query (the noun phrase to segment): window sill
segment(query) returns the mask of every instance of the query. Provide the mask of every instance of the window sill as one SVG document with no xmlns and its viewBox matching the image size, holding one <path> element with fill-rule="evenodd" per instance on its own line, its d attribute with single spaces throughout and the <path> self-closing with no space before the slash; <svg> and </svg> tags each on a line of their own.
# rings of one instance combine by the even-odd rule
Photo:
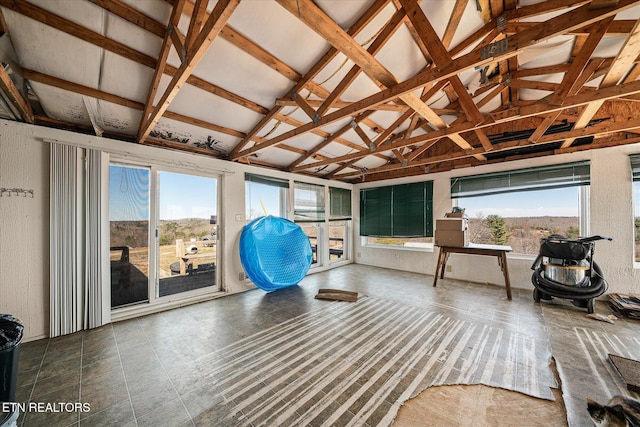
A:
<svg viewBox="0 0 640 427">
<path fill-rule="evenodd" d="M 403 251 L 427 252 L 434 252 L 434 247 L 435 246 L 431 245 L 427 247 L 407 246 L 382 245 L 371 244 L 366 244 L 362 247 L 368 248 L 383 249 L 387 249 Z"/>
</svg>

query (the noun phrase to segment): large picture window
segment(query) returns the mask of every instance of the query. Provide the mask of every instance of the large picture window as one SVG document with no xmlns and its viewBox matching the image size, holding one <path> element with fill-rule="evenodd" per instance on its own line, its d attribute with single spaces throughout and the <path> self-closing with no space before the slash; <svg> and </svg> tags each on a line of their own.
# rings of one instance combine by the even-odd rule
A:
<svg viewBox="0 0 640 427">
<path fill-rule="evenodd" d="M 451 195 L 454 206 L 465 208 L 465 213 L 469 218 L 469 238 L 471 242 L 476 243 L 510 245 L 514 253 L 532 255 L 538 254 L 540 238 L 553 234 L 558 234 L 570 237 L 577 237 L 589 234 L 587 221 L 590 174 L 589 162 L 578 162 L 566 164 L 554 165 L 488 174 L 451 178 Z"/>
<path fill-rule="evenodd" d="M 367 243 L 374 244 L 384 244 L 400 246 L 421 246 L 419 241 L 411 241 L 417 239 L 428 245 L 433 235 L 433 181 L 426 181 L 417 183 L 362 189 L 360 193 L 360 236 L 368 236 Z"/>
</svg>

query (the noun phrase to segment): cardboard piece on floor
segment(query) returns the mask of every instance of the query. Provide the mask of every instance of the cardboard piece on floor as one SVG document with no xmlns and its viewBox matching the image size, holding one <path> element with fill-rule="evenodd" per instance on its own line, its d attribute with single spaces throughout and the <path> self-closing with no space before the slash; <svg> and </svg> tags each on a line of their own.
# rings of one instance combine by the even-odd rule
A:
<svg viewBox="0 0 640 427">
<path fill-rule="evenodd" d="M 630 359 L 615 355 L 609 354 L 608 356 L 614 366 L 627 385 L 627 389 L 634 392 L 640 392 L 640 361 Z"/>
<path fill-rule="evenodd" d="M 322 288 L 318 290 L 318 294 L 314 297 L 317 299 L 322 299 L 344 301 L 353 302 L 357 301 L 358 296 L 357 292 L 346 291 L 342 290 Z"/>
<path fill-rule="evenodd" d="M 610 305 L 614 312 L 630 318 L 640 319 L 640 294 L 626 294 L 610 293 L 608 296 L 610 301 Z"/>
</svg>

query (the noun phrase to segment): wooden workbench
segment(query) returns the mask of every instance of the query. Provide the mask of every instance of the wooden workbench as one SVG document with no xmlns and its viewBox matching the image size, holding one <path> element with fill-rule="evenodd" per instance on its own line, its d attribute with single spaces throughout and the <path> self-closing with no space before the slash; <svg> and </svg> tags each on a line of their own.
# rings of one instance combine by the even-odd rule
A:
<svg viewBox="0 0 640 427">
<path fill-rule="evenodd" d="M 451 253 L 478 255 L 489 256 L 493 256 L 497 257 L 499 265 L 504 275 L 507 295 L 508 300 L 512 299 L 511 289 L 506 254 L 513 249 L 509 246 L 478 244 L 471 243 L 467 246 L 462 247 L 444 246 L 440 246 L 438 258 L 433 285 L 435 287 L 437 283 L 438 277 L 444 278 L 445 269 L 448 258 Z"/>
</svg>

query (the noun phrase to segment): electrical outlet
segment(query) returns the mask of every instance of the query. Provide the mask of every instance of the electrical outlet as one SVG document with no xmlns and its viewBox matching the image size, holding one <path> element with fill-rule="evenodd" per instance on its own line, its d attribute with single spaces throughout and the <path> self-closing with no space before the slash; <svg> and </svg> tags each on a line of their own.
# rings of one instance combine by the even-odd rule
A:
<svg viewBox="0 0 640 427">
<path fill-rule="evenodd" d="M 451 272 L 452 270 L 452 269 L 451 265 L 447 265 L 446 268 L 446 272 Z"/>
<path fill-rule="evenodd" d="M 241 214 L 236 214 L 235 217 L 235 221 L 238 222 L 242 222 L 243 220 L 243 215 Z"/>
</svg>

